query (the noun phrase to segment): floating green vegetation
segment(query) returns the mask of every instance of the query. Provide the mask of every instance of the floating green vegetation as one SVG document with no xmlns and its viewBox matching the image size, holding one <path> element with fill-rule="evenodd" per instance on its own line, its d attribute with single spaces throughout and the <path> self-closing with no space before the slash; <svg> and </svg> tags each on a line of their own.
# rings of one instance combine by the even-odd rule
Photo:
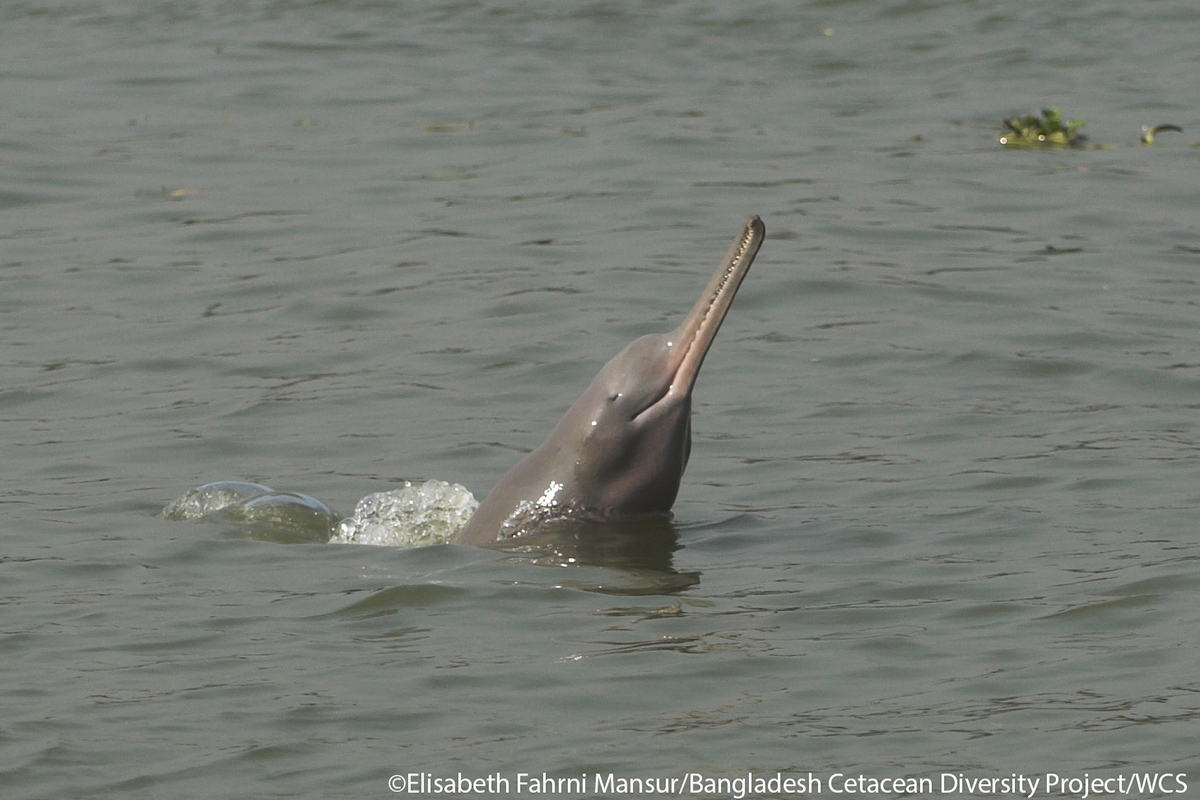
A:
<svg viewBox="0 0 1200 800">
<path fill-rule="evenodd" d="M 1023 148 L 1051 148 L 1112 149 L 1113 145 L 1093 144 L 1079 130 L 1085 124 L 1082 119 L 1063 120 L 1061 108 L 1043 109 L 1041 115 L 1030 115 L 1007 118 L 1003 122 L 1006 129 L 999 138 L 1001 144 L 1008 147 Z M 1140 142 L 1134 143 L 1148 146 L 1155 144 L 1155 134 L 1167 131 L 1181 132 L 1183 128 L 1172 124 L 1143 125 Z"/>
<path fill-rule="evenodd" d="M 1074 119 L 1064 122 L 1060 108 L 1051 108 L 1042 110 L 1042 116 L 1030 115 L 1005 119 L 1004 124 L 1008 130 L 1000 135 L 1000 144 L 1011 147 L 1029 148 L 1036 147 L 1080 147 L 1087 138 L 1078 132 L 1084 124 L 1083 119 Z"/>
</svg>

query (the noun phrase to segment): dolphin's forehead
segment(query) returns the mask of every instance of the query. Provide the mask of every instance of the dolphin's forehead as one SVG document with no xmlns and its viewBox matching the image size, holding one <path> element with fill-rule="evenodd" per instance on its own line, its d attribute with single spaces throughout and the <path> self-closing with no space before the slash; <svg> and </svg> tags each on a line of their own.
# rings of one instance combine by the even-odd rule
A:
<svg viewBox="0 0 1200 800">
<path fill-rule="evenodd" d="M 675 366 L 670 359 L 675 346 L 667 334 L 653 334 L 640 337 L 627 346 L 610 361 L 599 374 L 597 382 L 614 391 L 620 391 L 626 394 L 635 394 L 639 392 L 657 393 L 674 379 Z"/>
<path fill-rule="evenodd" d="M 665 364 L 668 360 L 674 344 L 668 334 L 650 334 L 639 337 L 629 344 L 614 360 L 623 359 L 633 368 L 642 367 L 649 368 L 666 369 Z"/>
</svg>

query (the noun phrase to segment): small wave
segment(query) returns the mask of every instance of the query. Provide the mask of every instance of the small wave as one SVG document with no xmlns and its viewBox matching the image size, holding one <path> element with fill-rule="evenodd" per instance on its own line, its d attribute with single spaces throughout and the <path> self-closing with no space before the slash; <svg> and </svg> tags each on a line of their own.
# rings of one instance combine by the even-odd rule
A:
<svg viewBox="0 0 1200 800">
<path fill-rule="evenodd" d="M 249 538 L 288 543 L 328 541 L 340 518 L 330 507 L 313 497 L 295 492 L 280 492 L 262 484 L 238 481 L 219 481 L 192 489 L 166 506 L 160 514 L 167 519 L 198 522 L 216 522 L 229 526 L 231 533 Z"/>
<path fill-rule="evenodd" d="M 210 517 L 220 511 L 255 498 L 275 493 L 273 489 L 261 484 L 239 481 L 219 481 L 192 489 L 170 503 L 162 511 L 160 515 L 168 519 L 183 521 L 199 521 Z"/>
</svg>

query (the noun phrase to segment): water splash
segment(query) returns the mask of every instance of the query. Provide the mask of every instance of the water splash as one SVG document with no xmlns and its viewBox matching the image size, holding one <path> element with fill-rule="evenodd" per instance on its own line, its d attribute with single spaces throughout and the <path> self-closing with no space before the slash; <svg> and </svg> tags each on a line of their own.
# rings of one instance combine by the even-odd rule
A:
<svg viewBox="0 0 1200 800">
<path fill-rule="evenodd" d="M 215 522 L 229 525 L 236 534 L 282 542 L 328 541 L 332 543 L 413 547 L 446 542 L 467 522 L 478 506 L 478 502 L 470 492 L 460 485 L 430 479 L 417 487 L 407 480 L 402 488 L 368 495 L 359 501 L 353 516 L 343 519 L 321 501 L 304 494 L 278 491 L 262 484 L 239 481 L 220 481 L 194 488 L 167 505 L 160 514 L 169 520 Z"/>
<path fill-rule="evenodd" d="M 468 521 L 480 504 L 469 491 L 460 485 L 429 479 L 418 487 L 407 481 L 403 488 L 369 495 L 360 500 L 352 516 L 341 521 L 331 542 L 412 547 L 446 542 Z"/>
</svg>

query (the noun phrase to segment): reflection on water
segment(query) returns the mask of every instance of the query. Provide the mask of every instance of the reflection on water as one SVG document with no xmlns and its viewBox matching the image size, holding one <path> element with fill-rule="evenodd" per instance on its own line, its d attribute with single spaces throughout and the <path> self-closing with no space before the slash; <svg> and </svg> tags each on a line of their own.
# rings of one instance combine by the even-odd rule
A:
<svg viewBox="0 0 1200 800">
<path fill-rule="evenodd" d="M 544 523 L 534 532 L 498 542 L 491 547 L 505 554 L 507 561 L 555 567 L 568 567 L 576 570 L 558 578 L 563 584 L 594 592 L 628 595 L 673 594 L 700 584 L 700 572 L 678 572 L 673 565 L 673 553 L 680 548 L 678 531 L 670 520 L 663 517 L 619 523 L 562 519 Z M 591 578 L 588 567 L 605 568 Z"/>
</svg>

